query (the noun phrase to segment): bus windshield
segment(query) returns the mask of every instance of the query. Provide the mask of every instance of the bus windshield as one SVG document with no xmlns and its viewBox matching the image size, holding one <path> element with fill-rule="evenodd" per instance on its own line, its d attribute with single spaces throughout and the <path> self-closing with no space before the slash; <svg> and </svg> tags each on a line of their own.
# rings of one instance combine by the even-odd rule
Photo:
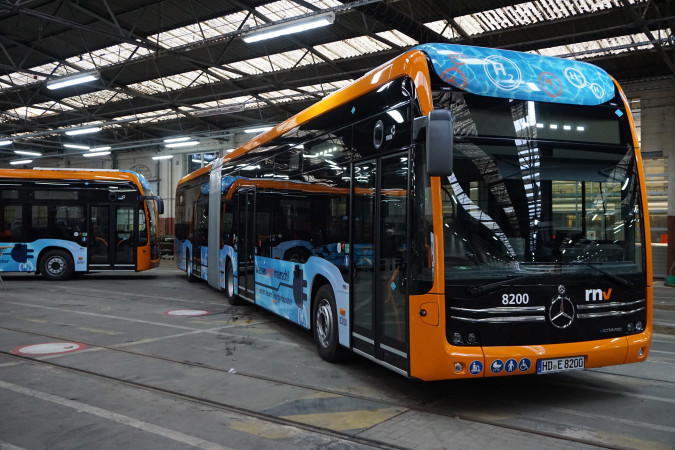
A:
<svg viewBox="0 0 675 450">
<path fill-rule="evenodd" d="M 597 106 L 578 106 L 480 97 L 452 92 L 439 92 L 435 97 L 436 107 L 451 109 L 456 116 L 453 176 L 442 178 L 443 219 L 446 279 L 451 283 L 464 279 L 495 278 L 542 273 L 582 274 L 611 272 L 620 275 L 640 274 L 643 270 L 641 217 L 637 166 L 626 112 L 617 103 Z"/>
</svg>

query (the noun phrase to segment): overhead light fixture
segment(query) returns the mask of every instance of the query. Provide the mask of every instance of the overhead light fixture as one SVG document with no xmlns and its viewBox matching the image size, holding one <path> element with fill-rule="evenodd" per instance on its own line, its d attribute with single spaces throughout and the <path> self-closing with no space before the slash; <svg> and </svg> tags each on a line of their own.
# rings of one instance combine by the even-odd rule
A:
<svg viewBox="0 0 675 450">
<path fill-rule="evenodd" d="M 47 89 L 53 90 L 84 83 L 92 81 L 98 79 L 98 73 L 81 73 L 74 76 L 70 76 L 57 79 L 51 80 L 47 82 Z"/>
<path fill-rule="evenodd" d="M 155 160 L 159 160 L 170 159 L 174 157 L 174 155 L 161 155 L 157 156 L 153 156 L 152 159 Z"/>
<path fill-rule="evenodd" d="M 90 148 L 91 147 L 82 145 L 74 144 L 64 144 L 63 146 L 67 148 L 77 149 L 82 150 L 90 150 Z"/>
<path fill-rule="evenodd" d="M 111 147 L 109 146 L 103 146 L 99 147 L 93 147 L 88 150 L 91 152 L 99 152 L 111 150 Z"/>
<path fill-rule="evenodd" d="M 65 131 L 65 134 L 71 136 L 75 135 L 88 134 L 99 132 L 102 129 L 99 127 L 88 127 L 86 128 L 82 128 L 70 129 Z"/>
<path fill-rule="evenodd" d="M 245 34 L 243 37 L 244 42 L 251 43 L 284 35 L 296 33 L 316 28 L 333 24 L 335 19 L 335 12 L 320 14 L 269 26 L 265 26 Z"/>
<path fill-rule="evenodd" d="M 42 153 L 40 152 L 24 150 L 14 150 L 15 155 L 16 154 L 28 156 L 42 156 Z"/>
<path fill-rule="evenodd" d="M 262 127 L 257 127 L 245 129 L 244 130 L 245 133 L 261 133 L 269 130 L 273 128 L 274 127 L 269 126 L 266 126 Z"/>
<path fill-rule="evenodd" d="M 0 140 L 0 146 L 6 146 L 12 144 L 12 141 L 10 140 Z"/>
<path fill-rule="evenodd" d="M 199 141 L 183 141 L 181 142 L 175 142 L 166 144 L 166 148 L 170 148 L 186 147 L 193 146 L 199 144 Z"/>
<path fill-rule="evenodd" d="M 18 160 L 10 161 L 11 166 L 12 165 L 16 165 L 29 164 L 33 162 L 33 160 L 31 159 L 26 159 L 22 160 Z"/>
<path fill-rule="evenodd" d="M 110 155 L 112 153 L 109 151 L 99 151 L 97 152 L 93 152 L 82 154 L 83 157 L 94 157 Z"/>
<path fill-rule="evenodd" d="M 164 141 L 163 142 L 168 144 L 171 143 L 182 142 L 187 141 L 191 139 L 190 137 L 184 136 L 185 137 L 180 137 L 164 139 Z"/>
</svg>

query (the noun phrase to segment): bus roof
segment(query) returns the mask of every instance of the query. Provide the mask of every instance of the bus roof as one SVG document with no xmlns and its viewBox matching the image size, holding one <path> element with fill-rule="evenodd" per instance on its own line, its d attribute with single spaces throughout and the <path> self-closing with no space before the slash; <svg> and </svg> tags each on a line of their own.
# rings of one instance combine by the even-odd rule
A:
<svg viewBox="0 0 675 450">
<path fill-rule="evenodd" d="M 346 103 L 403 75 L 407 75 L 416 80 L 416 88 L 423 115 L 432 110 L 430 86 L 421 80 L 428 79 L 428 57 L 436 74 L 448 84 L 478 95 L 526 100 L 588 105 L 598 105 L 614 98 L 614 84 L 612 78 L 602 69 L 587 63 L 520 52 L 480 47 L 449 44 L 422 44 L 372 70 L 358 80 L 326 97 L 268 131 L 260 135 L 221 158 L 223 165 L 236 158 L 303 124 L 321 114 Z M 214 162 L 183 177 L 177 185 L 209 173 Z"/>
<path fill-rule="evenodd" d="M 46 179 L 69 179 L 103 181 L 121 180 L 133 182 L 137 186 L 146 190 L 150 190 L 150 185 L 146 178 L 141 174 L 128 170 L 87 169 L 55 168 L 42 168 L 37 167 L 29 169 L 0 169 L 0 178 Z"/>
<path fill-rule="evenodd" d="M 455 87 L 477 95 L 524 100 L 586 105 L 596 105 L 604 103 L 614 98 L 614 84 L 611 78 L 603 69 L 587 63 L 535 54 L 480 47 L 449 44 L 425 44 L 414 47 L 428 54 L 437 75 L 445 82 Z"/>
</svg>

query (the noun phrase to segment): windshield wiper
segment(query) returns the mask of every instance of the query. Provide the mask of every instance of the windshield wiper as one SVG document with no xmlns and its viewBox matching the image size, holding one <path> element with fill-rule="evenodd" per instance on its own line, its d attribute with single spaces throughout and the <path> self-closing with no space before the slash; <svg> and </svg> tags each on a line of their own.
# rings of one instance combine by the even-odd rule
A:
<svg viewBox="0 0 675 450">
<path fill-rule="evenodd" d="M 594 269 L 608 278 L 623 286 L 630 287 L 634 287 L 632 282 L 612 273 L 600 268 L 595 265 L 591 263 L 585 262 L 581 262 L 574 262 L 571 264 L 582 264 L 589 267 Z"/>
<path fill-rule="evenodd" d="M 467 291 L 470 295 L 474 297 L 498 290 L 498 289 L 515 281 L 521 280 L 526 278 L 530 278 L 533 274 L 527 274 L 518 276 L 510 275 L 509 274 L 509 278 L 495 282 L 493 282 L 478 286 L 473 286 L 468 288 Z"/>
</svg>

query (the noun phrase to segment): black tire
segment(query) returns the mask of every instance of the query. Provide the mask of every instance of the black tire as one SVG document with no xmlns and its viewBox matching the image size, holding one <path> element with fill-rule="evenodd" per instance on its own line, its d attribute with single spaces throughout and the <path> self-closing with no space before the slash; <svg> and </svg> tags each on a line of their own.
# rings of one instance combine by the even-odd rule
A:
<svg viewBox="0 0 675 450">
<path fill-rule="evenodd" d="M 335 300 L 333 291 L 329 285 L 323 285 L 318 290 L 314 298 L 312 316 L 312 324 L 314 339 L 318 352 L 322 359 L 331 362 L 338 362 L 344 359 L 345 351 L 339 344 L 338 320 Z"/>
<path fill-rule="evenodd" d="M 189 282 L 193 282 L 197 281 L 197 279 L 194 275 L 193 273 L 192 260 L 191 260 L 189 251 L 187 252 L 186 253 L 186 265 L 187 281 Z"/>
<path fill-rule="evenodd" d="M 242 303 L 241 299 L 235 294 L 234 289 L 234 278 L 232 262 L 228 259 L 226 263 L 225 274 L 224 273 L 225 279 L 225 285 L 223 290 L 226 298 L 229 304 L 234 306 L 241 305 Z"/>
<path fill-rule="evenodd" d="M 40 272 L 45 279 L 52 281 L 61 281 L 70 278 L 74 271 L 74 265 L 72 257 L 68 252 L 61 250 L 50 250 L 40 259 Z"/>
</svg>

